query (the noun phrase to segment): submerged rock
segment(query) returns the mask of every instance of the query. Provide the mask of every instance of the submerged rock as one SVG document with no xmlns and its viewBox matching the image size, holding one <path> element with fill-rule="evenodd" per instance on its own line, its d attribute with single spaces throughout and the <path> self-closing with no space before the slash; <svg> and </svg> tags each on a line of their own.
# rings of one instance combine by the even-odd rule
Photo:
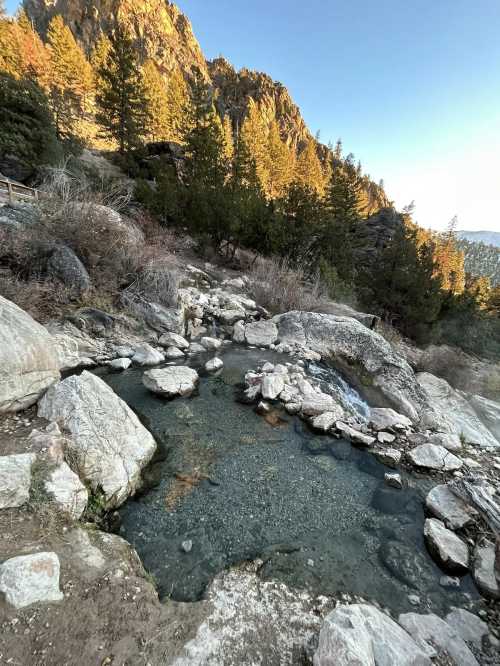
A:
<svg viewBox="0 0 500 666">
<path fill-rule="evenodd" d="M 34 404 L 47 388 L 60 378 L 60 363 L 54 342 L 46 329 L 13 303 L 0 296 L 0 413 L 21 411 Z"/>
<path fill-rule="evenodd" d="M 431 666 L 431 660 L 406 631 L 394 621 L 375 607 L 363 604 L 339 607 L 327 616 L 320 632 L 319 645 L 314 657 L 314 666 Z"/>
<path fill-rule="evenodd" d="M 199 379 L 198 374 L 195 370 L 185 366 L 173 366 L 171 367 L 144 372 L 143 379 L 143 384 L 152 392 L 165 397 L 170 398 L 178 396 L 182 396 L 186 397 L 192 394 L 195 389 Z"/>
<path fill-rule="evenodd" d="M 22 506 L 28 502 L 29 498 L 31 482 L 31 467 L 35 460 L 35 454 L 24 454 L 4 456 L 0 456 L 0 509 L 13 508 Z"/>
<path fill-rule="evenodd" d="M 442 522 L 436 519 L 426 519 L 424 529 L 424 535 L 430 552 L 442 568 L 452 573 L 464 573 L 468 570 L 469 564 L 469 551 L 466 543 L 450 530 L 448 530 Z"/>
<path fill-rule="evenodd" d="M 37 603 L 49 603 L 63 600 L 63 595 L 59 588 L 60 565 L 58 556 L 54 553 L 43 552 L 30 555 L 15 557 L 4 562 L 0 567 L 0 591 L 4 593 L 7 602 L 18 609 Z"/>
<path fill-rule="evenodd" d="M 418 446 L 409 452 L 408 456 L 411 462 L 418 467 L 445 472 L 454 471 L 459 469 L 463 466 L 462 460 L 441 446 L 428 443 Z"/>
<path fill-rule="evenodd" d="M 67 441 L 67 449 L 81 478 L 87 481 L 96 492 L 103 492 L 107 508 L 118 507 L 141 485 L 141 471 L 150 461 L 156 449 L 155 440 L 130 408 L 100 379 L 85 370 L 80 376 L 72 376 L 52 387 L 40 401 L 38 412 L 39 416 L 58 423 L 71 434 Z"/>
<path fill-rule="evenodd" d="M 456 496 L 446 484 L 441 484 L 433 488 L 428 494 L 425 501 L 426 507 L 431 514 L 444 522 L 447 527 L 453 530 L 461 529 L 472 522 L 477 514 L 477 512 L 466 504 L 462 499 Z"/>
</svg>

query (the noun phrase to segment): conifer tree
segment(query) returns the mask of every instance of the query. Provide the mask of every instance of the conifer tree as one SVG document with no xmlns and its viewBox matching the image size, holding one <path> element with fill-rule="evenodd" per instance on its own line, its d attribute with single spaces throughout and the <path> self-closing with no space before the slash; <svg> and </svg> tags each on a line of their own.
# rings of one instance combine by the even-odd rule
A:
<svg viewBox="0 0 500 666">
<path fill-rule="evenodd" d="M 266 168 L 268 157 L 268 131 L 257 103 L 250 97 L 247 115 L 243 123 L 239 137 L 239 148 L 241 172 L 250 176 L 254 172 L 262 188 L 266 190 L 268 176 Z"/>
<path fill-rule="evenodd" d="M 229 115 L 225 115 L 223 121 L 224 145 L 224 155 L 226 159 L 229 163 L 232 163 L 235 153 L 233 130 L 231 119 Z"/>
<path fill-rule="evenodd" d="M 327 196 L 327 205 L 332 216 L 336 220 L 347 226 L 349 230 L 353 229 L 359 219 L 359 212 L 361 185 L 357 171 L 350 156 L 340 163 L 334 159 L 332 165 L 332 174 Z"/>
<path fill-rule="evenodd" d="M 268 134 L 267 151 L 264 162 L 264 180 L 263 184 L 266 194 L 272 199 L 276 199 L 284 196 L 289 185 L 293 177 L 295 166 L 295 154 L 281 138 L 277 120 L 272 121 Z"/>
<path fill-rule="evenodd" d="M 168 140 L 170 138 L 169 115 L 169 107 L 165 80 L 154 61 L 148 59 L 143 67 L 143 73 L 144 89 L 146 104 L 146 114 L 147 118 L 146 125 L 147 137 L 151 142 Z"/>
<path fill-rule="evenodd" d="M 191 102 L 188 87 L 182 73 L 178 67 L 175 67 L 168 78 L 167 87 L 167 107 L 168 111 L 167 118 L 168 132 L 169 140 L 181 143 L 184 142 L 186 134 L 189 129 L 188 124 L 189 110 Z"/>
<path fill-rule="evenodd" d="M 95 117 L 102 129 L 104 136 L 115 140 L 122 155 L 139 145 L 145 133 L 145 126 L 147 102 L 137 52 L 132 41 L 121 26 L 118 26 L 110 37 L 110 47 L 107 59 L 98 72 L 99 86 L 96 97 L 98 112 Z"/>
<path fill-rule="evenodd" d="M 313 188 L 319 194 L 323 194 L 325 189 L 325 182 L 323 168 L 317 153 L 316 142 L 311 138 L 307 141 L 306 145 L 299 155 L 297 161 L 295 175 L 295 180 L 299 185 Z"/>
</svg>

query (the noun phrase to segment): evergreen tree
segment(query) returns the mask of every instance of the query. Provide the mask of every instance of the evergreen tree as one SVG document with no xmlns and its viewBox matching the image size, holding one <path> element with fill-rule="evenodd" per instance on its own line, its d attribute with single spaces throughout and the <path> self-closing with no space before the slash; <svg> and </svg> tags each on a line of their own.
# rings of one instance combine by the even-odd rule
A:
<svg viewBox="0 0 500 666">
<path fill-rule="evenodd" d="M 189 124 L 187 118 L 189 117 L 190 99 L 189 90 L 183 75 L 179 68 L 175 67 L 168 77 L 167 90 L 168 109 L 167 122 L 169 139 L 176 142 L 183 143 L 186 135 L 189 129 Z"/>
<path fill-rule="evenodd" d="M 235 155 L 235 149 L 233 131 L 231 119 L 228 115 L 225 115 L 223 121 L 224 145 L 224 155 L 226 159 L 231 164 Z"/>
<path fill-rule="evenodd" d="M 266 191 L 268 179 L 267 169 L 268 151 L 268 131 L 257 103 L 250 97 L 248 108 L 248 112 L 242 126 L 238 142 L 239 144 L 240 168 L 242 174 L 246 173 L 250 177 L 255 174 L 262 189 Z"/>
<path fill-rule="evenodd" d="M 436 240 L 435 260 L 436 264 L 436 271 L 440 278 L 444 290 L 456 295 L 463 293 L 465 286 L 465 268 L 464 263 L 465 257 L 463 252 L 457 247 L 456 238 L 456 230 L 458 223 L 456 216 L 450 223 L 445 233 L 438 236 Z"/>
<path fill-rule="evenodd" d="M 139 145 L 145 133 L 145 126 L 147 102 L 136 48 L 122 27 L 118 26 L 110 37 L 110 47 L 107 59 L 98 72 L 100 84 L 96 96 L 98 111 L 96 118 L 102 129 L 104 136 L 115 140 L 122 155 Z"/>
<path fill-rule="evenodd" d="M 331 179 L 327 193 L 327 205 L 331 215 L 334 220 L 344 225 L 351 231 L 359 220 L 359 212 L 361 185 L 357 170 L 352 161 L 351 155 L 342 162 L 338 162 L 335 158 L 332 162 L 332 174 Z"/>
<path fill-rule="evenodd" d="M 143 75 L 147 120 L 146 124 L 147 128 L 147 137 L 151 142 L 168 140 L 170 138 L 169 115 L 169 109 L 167 93 L 165 81 L 157 66 L 154 61 L 148 60 L 143 67 Z"/>
<path fill-rule="evenodd" d="M 317 152 L 316 142 L 311 138 L 307 141 L 306 145 L 299 155 L 297 161 L 295 173 L 295 180 L 300 186 L 313 188 L 320 195 L 324 194 L 325 188 L 325 181 L 323 168 Z"/>
<path fill-rule="evenodd" d="M 47 46 L 50 57 L 50 72 L 49 99 L 55 119 L 57 133 L 59 137 L 67 138 L 76 134 L 76 122 L 83 116 L 87 102 L 93 86 L 93 80 L 91 68 L 82 50 L 76 42 L 68 26 L 66 26 L 62 17 L 58 15 L 51 20 L 47 33 Z"/>
<path fill-rule="evenodd" d="M 281 138 L 277 121 L 273 120 L 269 129 L 267 147 L 264 164 L 264 189 L 269 198 L 276 199 L 284 196 L 288 187 L 292 181 L 295 167 L 295 154 Z"/>
</svg>

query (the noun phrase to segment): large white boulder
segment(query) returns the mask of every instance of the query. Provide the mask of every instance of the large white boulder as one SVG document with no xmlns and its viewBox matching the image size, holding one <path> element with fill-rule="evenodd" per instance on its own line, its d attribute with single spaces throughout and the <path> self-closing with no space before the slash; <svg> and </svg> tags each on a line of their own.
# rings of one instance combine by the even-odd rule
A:
<svg viewBox="0 0 500 666">
<path fill-rule="evenodd" d="M 461 468 L 463 464 L 461 460 L 456 456 L 443 447 L 431 443 L 427 443 L 416 447 L 409 452 L 408 456 L 411 462 L 418 467 L 445 472 L 451 471 L 455 471 Z"/>
<path fill-rule="evenodd" d="M 158 365 L 165 361 L 165 355 L 152 347 L 148 343 L 143 343 L 136 348 L 132 361 L 137 364 L 143 366 L 153 366 Z"/>
<path fill-rule="evenodd" d="M 272 373 L 267 375 L 263 378 L 262 385 L 262 394 L 265 399 L 275 400 L 281 393 L 285 387 L 283 376 L 277 373 Z"/>
<path fill-rule="evenodd" d="M 245 327 L 245 336 L 246 342 L 250 345 L 260 347 L 270 347 L 270 345 L 275 343 L 278 337 L 278 330 L 274 322 L 267 320 L 262 320 L 247 324 Z"/>
<path fill-rule="evenodd" d="M 370 422 L 376 431 L 383 431 L 387 429 L 400 428 L 409 428 L 412 424 L 411 420 L 407 417 L 390 408 L 373 408 L 370 413 Z"/>
<path fill-rule="evenodd" d="M 156 449 L 155 440 L 128 406 L 100 379 L 85 370 L 80 376 L 72 376 L 50 388 L 40 402 L 38 412 L 41 417 L 57 422 L 72 435 L 68 438 L 67 449 L 73 460 L 80 477 L 88 482 L 95 491 L 102 490 L 108 508 L 119 506 L 139 488 L 141 481 L 141 470 L 149 463 Z"/>
<path fill-rule="evenodd" d="M 178 396 L 186 397 L 192 394 L 195 389 L 199 379 L 198 373 L 194 370 L 186 366 L 172 366 L 166 368 L 144 372 L 143 379 L 143 383 L 146 388 L 154 393 L 164 397 L 171 398 Z"/>
<path fill-rule="evenodd" d="M 20 411 L 34 404 L 47 388 L 60 378 L 60 364 L 54 343 L 49 333 L 29 315 L 11 302 L 0 296 L 0 413 Z"/>
<path fill-rule="evenodd" d="M 422 415 L 421 423 L 425 427 L 460 436 L 467 443 L 487 447 L 499 447 L 500 443 L 479 417 L 471 404 L 461 392 L 455 390 L 443 379 L 428 373 L 418 373 L 417 378 L 418 382 L 424 391 L 430 406 Z M 487 403 L 494 406 L 491 400 L 486 402 L 482 410 L 487 410 Z M 476 399 L 476 405 L 480 404 Z"/>
<path fill-rule="evenodd" d="M 44 483 L 46 492 L 52 496 L 55 503 L 61 511 L 67 514 L 75 520 L 79 519 L 85 510 L 88 500 L 88 493 L 87 488 L 83 485 L 78 476 L 71 469 L 67 464 L 63 462 L 50 471 L 47 478 Z"/>
<path fill-rule="evenodd" d="M 309 349 L 320 354 L 323 358 L 328 359 L 347 374 L 353 383 L 367 396 L 371 403 L 381 406 L 390 406 L 408 417 L 413 421 L 417 421 L 426 404 L 425 394 L 416 380 L 414 372 L 405 359 L 396 353 L 385 339 L 353 318 L 313 313 L 295 311 L 275 317 L 272 321 L 277 325 L 280 342 Z"/>
<path fill-rule="evenodd" d="M 14 557 L 4 562 L 0 567 L 0 591 L 4 593 L 7 602 L 18 609 L 37 603 L 48 603 L 63 600 L 63 595 L 59 588 L 60 563 L 56 553 L 44 552 L 30 555 Z"/>
<path fill-rule="evenodd" d="M 314 656 L 314 666 L 431 666 L 431 660 L 406 631 L 389 617 L 374 607 L 366 604 L 355 604 L 350 606 L 341 606 L 327 616 L 321 629 L 318 648 Z"/>
<path fill-rule="evenodd" d="M 31 480 L 31 467 L 35 459 L 35 454 L 19 454 L 19 455 L 0 456 L 0 509 L 20 507 L 27 503 L 29 499 Z"/>
</svg>

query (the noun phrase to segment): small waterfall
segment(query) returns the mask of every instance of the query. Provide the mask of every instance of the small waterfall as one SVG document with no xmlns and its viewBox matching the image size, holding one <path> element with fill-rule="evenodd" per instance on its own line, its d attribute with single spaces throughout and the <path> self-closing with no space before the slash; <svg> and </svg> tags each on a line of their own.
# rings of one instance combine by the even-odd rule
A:
<svg viewBox="0 0 500 666">
<path fill-rule="evenodd" d="M 310 363 L 308 367 L 309 374 L 319 381 L 322 391 L 333 396 L 343 407 L 350 414 L 363 421 L 368 421 L 370 414 L 370 407 L 355 388 L 350 385 L 335 369 L 314 363 Z"/>
</svg>

